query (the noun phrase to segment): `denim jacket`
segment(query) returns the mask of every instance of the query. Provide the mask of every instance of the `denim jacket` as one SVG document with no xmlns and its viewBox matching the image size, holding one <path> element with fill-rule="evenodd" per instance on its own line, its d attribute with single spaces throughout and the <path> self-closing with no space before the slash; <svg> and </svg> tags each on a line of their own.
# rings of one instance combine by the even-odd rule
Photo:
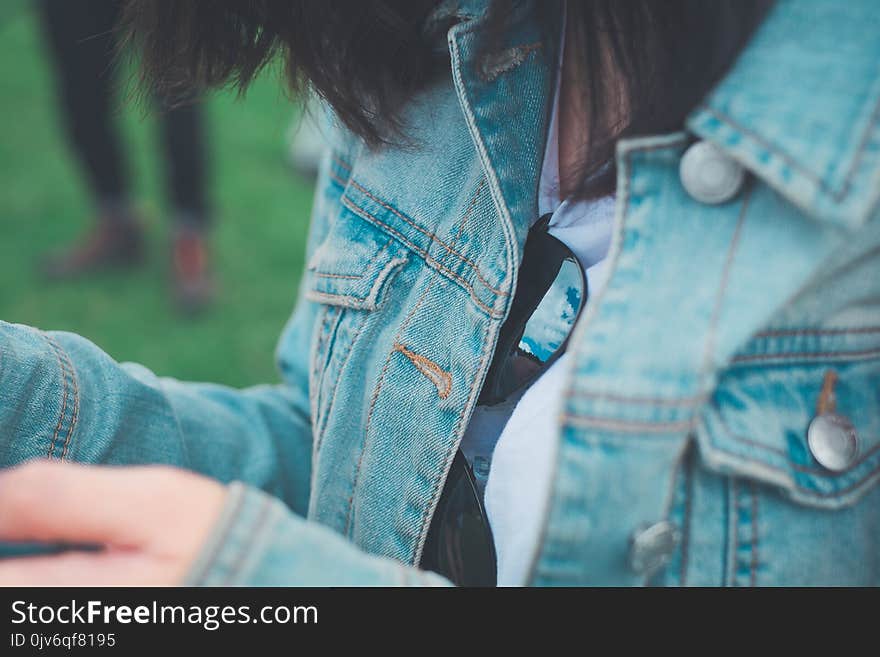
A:
<svg viewBox="0 0 880 657">
<path fill-rule="evenodd" d="M 880 39 L 880 4 L 872 0 L 779 0 L 737 63 L 676 134 L 625 140 L 618 145 L 617 209 L 608 285 L 588 304 L 569 345 L 572 369 L 560 418 L 553 489 L 528 583 L 538 585 L 791 585 L 880 583 Z M 279 342 L 277 358 L 284 382 L 242 390 L 159 378 L 141 366 L 117 363 L 80 336 L 0 323 L 0 463 L 7 465 L 37 456 L 100 463 L 169 463 L 232 482 L 221 520 L 185 581 L 189 584 L 357 585 L 440 584 L 445 580 L 416 568 L 449 465 L 470 417 L 515 285 L 525 234 L 537 211 L 537 185 L 546 131 L 558 29 L 535 19 L 533 1 L 517 2 L 503 44 L 488 54 L 478 49 L 486 1 L 444 2 L 435 18 L 454 22 L 447 35 L 452 71 L 410 102 L 405 111 L 414 146 L 371 150 L 341 128 L 332 134 L 332 149 L 320 176 L 299 303 Z M 693 141 L 709 141 L 748 172 L 742 188 L 726 203 L 707 205 L 689 196 L 679 176 L 682 155 Z M 806 436 L 815 417 L 831 413 L 848 422 L 849 455 L 839 467 L 827 468 Z"/>
</svg>

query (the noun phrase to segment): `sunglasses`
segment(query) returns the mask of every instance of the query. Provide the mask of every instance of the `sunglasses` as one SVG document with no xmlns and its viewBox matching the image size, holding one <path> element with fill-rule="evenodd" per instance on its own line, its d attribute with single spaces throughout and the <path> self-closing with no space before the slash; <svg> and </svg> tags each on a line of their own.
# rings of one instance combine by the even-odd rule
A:
<svg viewBox="0 0 880 657">
<path fill-rule="evenodd" d="M 509 314 L 501 329 L 493 358 L 477 403 L 486 407 L 499 404 L 524 391 L 564 353 L 573 328 L 588 297 L 587 277 L 580 262 L 567 246 L 547 232 L 551 214 L 546 214 L 531 228 L 526 241 L 516 289 Z M 439 573 L 459 586 L 491 587 L 496 585 L 496 557 L 493 538 L 481 495 L 471 466 L 459 448 L 455 456 L 430 527 L 419 566 L 423 569 Z"/>
</svg>

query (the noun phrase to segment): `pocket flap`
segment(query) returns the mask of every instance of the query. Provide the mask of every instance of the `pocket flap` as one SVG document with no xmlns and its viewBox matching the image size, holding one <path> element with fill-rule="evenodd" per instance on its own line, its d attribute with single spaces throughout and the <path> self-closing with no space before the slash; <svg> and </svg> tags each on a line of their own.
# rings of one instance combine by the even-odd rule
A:
<svg viewBox="0 0 880 657">
<path fill-rule="evenodd" d="M 339 213 L 323 241 L 314 252 L 308 263 L 308 280 L 306 296 L 311 300 L 326 304 L 350 307 L 355 309 L 374 310 L 381 302 L 393 276 L 408 259 L 408 252 L 405 246 L 346 208 L 340 206 Z"/>
<path fill-rule="evenodd" d="M 853 503 L 880 480 L 880 358 L 837 360 L 824 353 L 810 360 L 808 352 L 765 358 L 750 358 L 734 364 L 721 378 L 711 401 L 702 413 L 697 432 L 701 454 L 708 465 L 721 472 L 778 485 L 793 499 L 805 505 L 824 508 L 839 508 Z M 846 466 L 837 471 L 824 467 L 814 457 L 807 439 L 808 428 L 816 415 L 832 412 L 847 419 L 855 429 L 857 453 L 849 455 Z"/>
</svg>

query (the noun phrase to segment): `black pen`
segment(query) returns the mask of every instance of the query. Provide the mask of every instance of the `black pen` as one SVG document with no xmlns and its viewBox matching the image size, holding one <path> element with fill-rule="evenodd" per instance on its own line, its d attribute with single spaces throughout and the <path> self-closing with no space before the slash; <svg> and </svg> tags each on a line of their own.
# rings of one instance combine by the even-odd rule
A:
<svg viewBox="0 0 880 657">
<path fill-rule="evenodd" d="M 0 559 L 20 558 L 25 557 L 51 555 L 74 551 L 96 552 L 102 549 L 102 545 L 92 544 L 83 544 L 59 542 L 4 542 L 0 541 Z"/>
</svg>

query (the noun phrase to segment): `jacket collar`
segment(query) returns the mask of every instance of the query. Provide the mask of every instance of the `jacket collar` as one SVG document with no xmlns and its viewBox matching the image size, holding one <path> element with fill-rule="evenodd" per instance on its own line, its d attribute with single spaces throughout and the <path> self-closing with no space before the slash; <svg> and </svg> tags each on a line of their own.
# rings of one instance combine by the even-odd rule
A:
<svg viewBox="0 0 880 657">
<path fill-rule="evenodd" d="M 779 0 L 729 74 L 687 121 L 690 131 L 719 145 L 746 167 L 811 216 L 845 228 L 857 228 L 877 213 L 880 196 L 880 44 L 877 33 L 880 22 L 880 3 L 875 0 L 850 0 L 843 5 L 835 0 Z"/>
<path fill-rule="evenodd" d="M 459 100 L 505 232 L 507 245 L 507 283 L 512 291 L 526 234 L 537 213 L 539 177 L 544 151 L 554 81 L 550 62 L 556 62 L 561 15 L 562 0 L 542 0 L 549 5 L 555 5 L 560 11 L 547 11 L 546 15 L 559 17 L 555 24 L 543 24 L 535 19 L 535 0 L 519 0 L 513 3 L 502 42 L 489 52 L 485 52 L 480 37 L 488 18 L 488 0 L 459 0 L 441 6 L 453 6 L 460 20 L 449 32 L 448 39 L 454 82 Z M 516 125 L 511 124 L 512 117 L 519 117 Z"/>
<path fill-rule="evenodd" d="M 689 131 L 715 143 L 810 216 L 840 227 L 855 229 L 877 214 L 880 200 L 880 43 L 875 32 L 880 20 L 880 3 L 875 0 L 850 0 L 844 7 L 836 0 L 778 0 L 730 72 L 686 121 Z M 529 0 L 513 3 L 520 20 L 514 20 L 496 62 L 478 55 L 478 33 L 486 18 L 487 0 L 445 0 L 438 11 L 455 14 L 460 22 L 448 34 L 456 86 L 501 216 L 509 228 L 514 243 L 521 242 L 537 208 L 537 187 L 553 80 L 547 63 L 553 61 L 557 37 L 534 24 L 533 4 Z M 508 122 L 514 114 L 525 118 L 514 130 Z M 521 105 L 512 113 L 509 103 Z"/>
</svg>

